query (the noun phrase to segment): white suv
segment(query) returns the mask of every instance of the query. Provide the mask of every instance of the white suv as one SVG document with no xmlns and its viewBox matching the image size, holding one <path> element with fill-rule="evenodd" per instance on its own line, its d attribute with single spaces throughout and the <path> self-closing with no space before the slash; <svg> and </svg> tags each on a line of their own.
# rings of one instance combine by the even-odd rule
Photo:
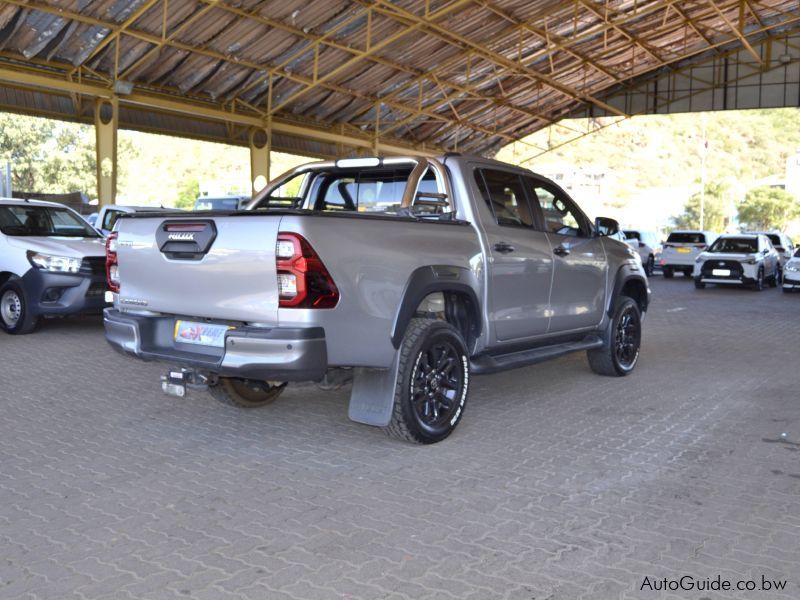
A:
<svg viewBox="0 0 800 600">
<path fill-rule="evenodd" d="M 772 243 L 779 255 L 782 270 L 785 265 L 792 257 L 795 251 L 795 247 L 791 239 L 785 234 L 781 232 L 753 232 L 757 234 L 762 234 L 768 237 Z"/>
<path fill-rule="evenodd" d="M 721 236 L 704 252 L 697 257 L 694 269 L 695 288 L 702 289 L 709 283 L 720 284 L 737 284 L 752 285 L 756 291 L 762 290 L 764 282 L 768 281 L 771 287 L 777 287 L 780 279 L 780 263 L 778 254 L 768 237 L 762 234 L 733 234 Z"/>
<path fill-rule="evenodd" d="M 639 230 L 624 230 L 623 232 L 627 241 L 632 248 L 638 252 L 647 275 L 652 276 L 655 266 L 660 259 L 662 250 L 659 238 L 655 232 Z"/>
<path fill-rule="evenodd" d="M 50 202 L 17 200 L 0 198 L 0 328 L 11 334 L 23 334 L 33 331 L 40 316 L 63 315 L 84 312 L 99 312 L 108 305 L 106 301 L 105 246 L 102 236 L 69 207 Z"/>
<path fill-rule="evenodd" d="M 681 271 L 687 278 L 692 276 L 695 264 L 695 259 L 711 245 L 719 235 L 710 231 L 687 230 L 671 232 L 663 246 L 660 263 L 665 278 L 672 278 L 676 271 Z"/>
<path fill-rule="evenodd" d="M 783 273 L 783 292 L 788 293 L 800 287 L 800 246 L 795 251 L 794 255 L 788 260 L 784 266 Z"/>
</svg>

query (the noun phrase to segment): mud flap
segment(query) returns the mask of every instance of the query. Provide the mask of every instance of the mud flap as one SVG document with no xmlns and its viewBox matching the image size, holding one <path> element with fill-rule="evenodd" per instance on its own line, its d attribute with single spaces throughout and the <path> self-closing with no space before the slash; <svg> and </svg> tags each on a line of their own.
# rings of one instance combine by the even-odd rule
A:
<svg viewBox="0 0 800 600">
<path fill-rule="evenodd" d="M 391 367 L 387 369 L 355 368 L 352 390 L 350 398 L 348 415 L 350 419 L 356 422 L 385 428 L 390 422 L 392 416 L 398 369 L 399 353 L 396 351 Z"/>
</svg>

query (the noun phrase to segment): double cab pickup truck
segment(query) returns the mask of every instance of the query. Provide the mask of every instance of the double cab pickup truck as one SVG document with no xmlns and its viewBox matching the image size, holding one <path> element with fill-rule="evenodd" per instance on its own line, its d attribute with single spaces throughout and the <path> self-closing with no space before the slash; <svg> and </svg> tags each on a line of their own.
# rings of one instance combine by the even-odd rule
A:
<svg viewBox="0 0 800 600">
<path fill-rule="evenodd" d="M 628 245 L 608 237 L 619 230 L 615 220 L 599 218 L 592 222 L 558 185 L 528 170 L 478 157 L 449 154 L 438 158 L 404 157 L 345 159 L 305 164 L 275 179 L 242 210 L 154 216 L 139 214 L 122 215 L 107 242 L 107 269 L 114 302 L 104 313 L 106 338 L 115 349 L 141 359 L 169 363 L 161 384 L 165 392 L 183 397 L 187 389 L 206 389 L 218 400 L 248 408 L 272 402 L 289 382 L 314 381 L 326 389 L 352 381 L 348 415 L 355 421 L 384 428 L 393 436 L 416 443 L 435 443 L 449 436 L 463 417 L 472 376 L 528 365 L 576 351 L 586 351 L 590 368 L 601 375 L 623 376 L 632 372 L 639 359 L 643 317 L 651 294 L 641 264 Z"/>
</svg>

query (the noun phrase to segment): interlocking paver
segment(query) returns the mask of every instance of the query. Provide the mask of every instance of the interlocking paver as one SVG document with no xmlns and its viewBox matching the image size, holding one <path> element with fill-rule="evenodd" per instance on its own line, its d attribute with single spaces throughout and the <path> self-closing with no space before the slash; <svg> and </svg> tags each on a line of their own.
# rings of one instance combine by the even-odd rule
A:
<svg viewBox="0 0 800 600">
<path fill-rule="evenodd" d="M 324 394 L 311 385 L 292 386 L 275 405 L 248 411 L 229 408 L 198 392 L 181 401 L 161 395 L 157 379 L 164 367 L 130 360 L 113 353 L 103 340 L 101 320 L 91 317 L 47 322 L 35 335 L 0 339 L 0 599 L 132 598 L 357 599 L 557 599 L 737 598 L 794 599 L 800 596 L 800 401 L 800 376 L 790 363 L 800 344 L 797 322 L 800 295 L 727 289 L 694 290 L 689 281 L 656 277 L 640 366 L 624 380 L 594 376 L 581 355 L 475 380 L 465 418 L 451 439 L 432 447 L 407 446 L 347 420 L 347 390 Z M 709 593 L 639 591 L 643 578 L 716 577 L 789 579 L 784 592 Z"/>
</svg>

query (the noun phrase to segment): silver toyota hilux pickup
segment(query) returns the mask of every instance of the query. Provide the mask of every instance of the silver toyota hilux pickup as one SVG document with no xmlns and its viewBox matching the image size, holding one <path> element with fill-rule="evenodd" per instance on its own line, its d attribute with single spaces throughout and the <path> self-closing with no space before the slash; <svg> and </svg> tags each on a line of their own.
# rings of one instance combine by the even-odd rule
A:
<svg viewBox="0 0 800 600">
<path fill-rule="evenodd" d="M 590 368 L 601 375 L 622 376 L 632 372 L 639 358 L 642 322 L 651 295 L 645 274 L 629 245 L 607 237 L 619 229 L 615 220 L 599 218 L 592 223 L 568 195 L 554 183 L 527 170 L 483 158 L 450 154 L 435 159 L 416 157 L 358 158 L 309 163 L 274 179 L 243 211 L 215 211 L 156 216 L 123 215 L 107 243 L 107 270 L 115 304 L 103 313 L 107 340 L 122 353 L 172 365 L 161 379 L 164 392 L 182 397 L 187 389 L 207 389 L 214 397 L 236 406 L 253 407 L 272 402 L 290 381 L 314 381 L 326 389 L 353 382 L 348 415 L 355 421 L 385 428 L 391 435 L 420 444 L 446 439 L 463 417 L 471 376 L 528 365 L 576 351 L 586 351 Z"/>
</svg>

